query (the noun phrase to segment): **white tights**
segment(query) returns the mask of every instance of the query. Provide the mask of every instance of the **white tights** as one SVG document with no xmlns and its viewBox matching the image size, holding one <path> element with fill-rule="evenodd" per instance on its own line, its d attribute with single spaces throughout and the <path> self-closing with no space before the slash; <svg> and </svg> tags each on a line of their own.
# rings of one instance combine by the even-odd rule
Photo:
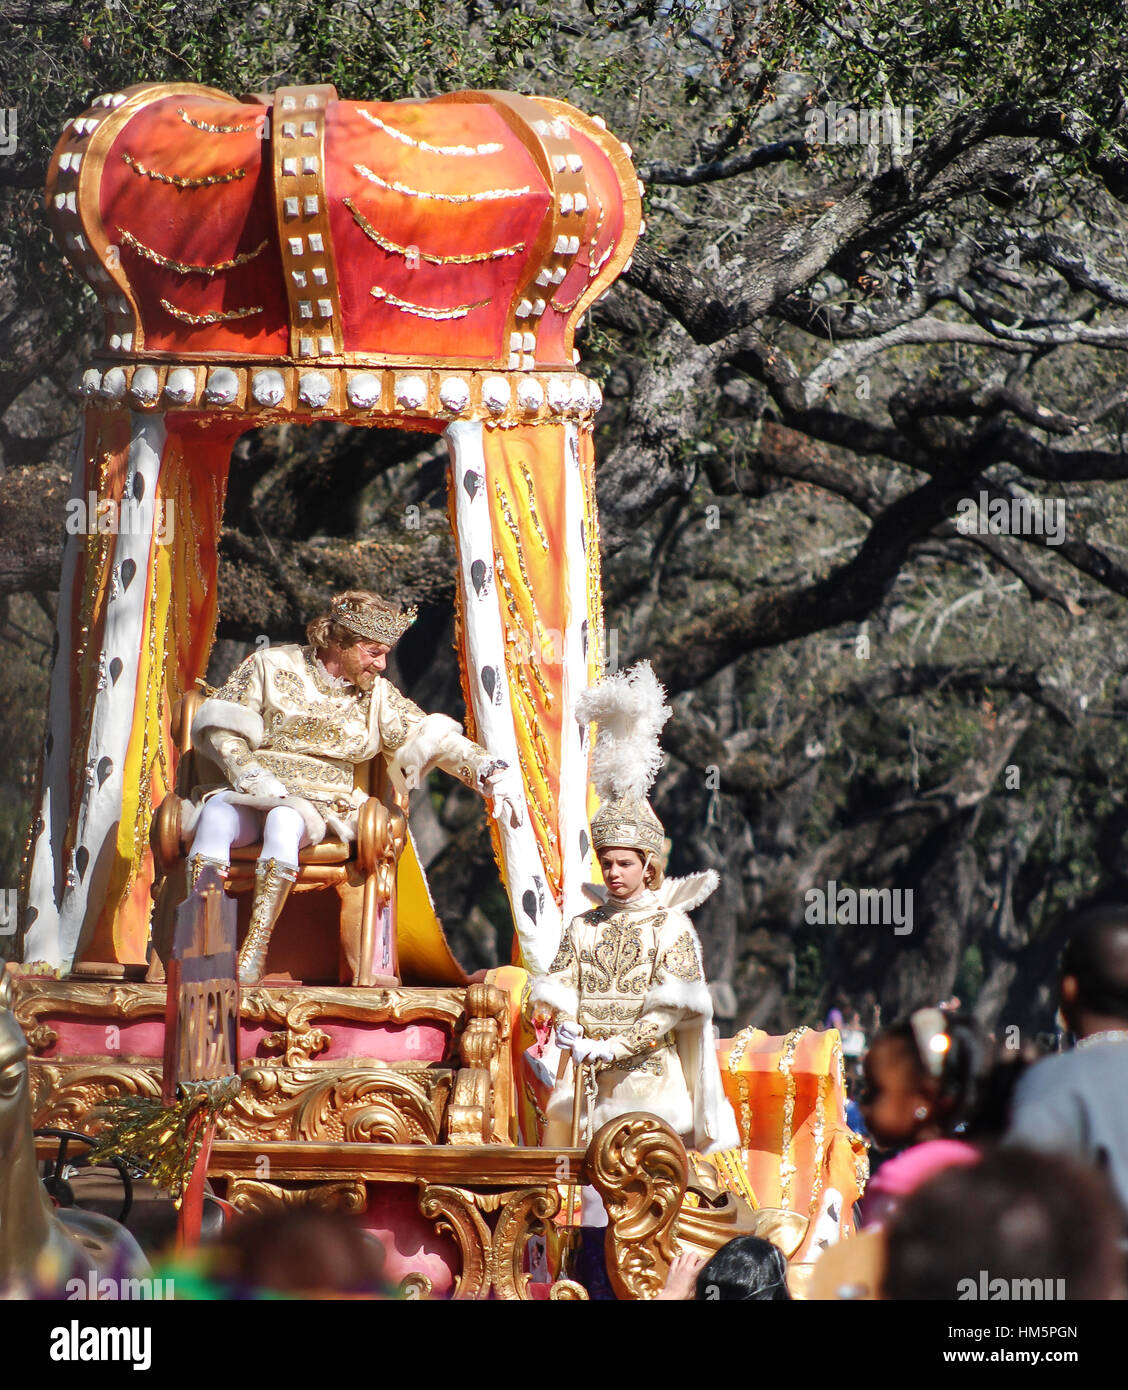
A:
<svg viewBox="0 0 1128 1390">
<path fill-rule="evenodd" d="M 213 797 L 206 802 L 198 820 L 190 853 L 227 863 L 230 859 L 231 848 L 253 843 L 261 837 L 263 844 L 261 860 L 273 859 L 293 869 L 298 866 L 298 851 L 305 837 L 305 822 L 297 811 L 285 806 L 273 806 L 266 814 L 264 823 L 262 811 L 243 805 L 238 805 Z"/>
</svg>

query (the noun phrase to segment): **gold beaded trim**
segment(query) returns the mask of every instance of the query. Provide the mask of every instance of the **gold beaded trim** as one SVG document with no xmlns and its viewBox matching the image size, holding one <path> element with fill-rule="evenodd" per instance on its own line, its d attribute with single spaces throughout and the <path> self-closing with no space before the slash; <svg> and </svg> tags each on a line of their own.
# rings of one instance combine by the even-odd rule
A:
<svg viewBox="0 0 1128 1390">
<path fill-rule="evenodd" d="M 505 569 L 503 557 L 495 552 L 495 574 L 499 585 L 505 598 L 509 615 L 515 625 L 522 633 L 526 633 L 525 625 L 520 615 L 514 590 Z M 536 610 L 530 586 L 529 598 L 532 614 L 535 636 L 543 646 L 548 639 Z"/>
<path fill-rule="evenodd" d="M 404 300 L 378 286 L 373 286 L 369 292 L 375 299 L 386 302 L 390 307 L 431 320 L 448 320 L 464 318 L 472 311 L 485 306 L 491 302 L 488 298 L 480 301 L 454 306 L 448 309 L 437 309 Z"/>
<path fill-rule="evenodd" d="M 826 1103 L 829 1080 L 829 1076 L 825 1074 L 818 1079 L 818 1088 L 813 1128 L 815 1146 L 813 1160 L 814 1175 L 809 1206 L 809 1217 L 813 1223 L 818 1215 L 819 1198 L 823 1181 L 823 1168 L 825 1153 L 825 1131 Z"/>
<path fill-rule="evenodd" d="M 551 706 L 555 697 L 553 693 L 546 683 L 541 673 L 539 663 L 535 662 L 529 662 L 530 668 L 547 706 Z"/>
<path fill-rule="evenodd" d="M 584 285 L 572 300 L 566 304 L 560 302 L 554 298 L 550 302 L 550 306 L 559 313 L 565 314 L 570 312 L 578 303 L 580 299 L 587 291 L 588 286 Z"/>
<path fill-rule="evenodd" d="M 495 493 L 507 528 L 513 537 L 515 544 L 519 571 L 532 604 L 534 588 L 526 567 L 522 540 L 518 525 L 510 507 L 508 498 L 499 480 L 495 478 L 494 483 Z M 543 628 L 535 614 L 535 603 L 534 606 L 534 615 L 539 637 L 546 640 L 543 636 Z"/>
<path fill-rule="evenodd" d="M 782 1126 L 780 1170 L 780 1206 L 786 1210 L 791 1210 L 791 1187 L 793 1176 L 797 1170 L 794 1161 L 794 1114 L 797 1084 L 793 1072 L 795 1054 L 799 1041 L 808 1029 L 805 1024 L 788 1033 L 785 1039 L 778 1065 L 779 1072 L 785 1077 L 786 1084 Z"/>
<path fill-rule="evenodd" d="M 217 125 L 197 120 L 188 115 L 184 108 L 177 108 L 177 114 L 184 123 L 196 129 L 209 133 L 220 134 L 239 133 L 256 130 L 258 126 L 244 125 L 237 125 L 229 126 Z"/>
<path fill-rule="evenodd" d="M 421 190 L 403 184 L 397 181 L 389 182 L 362 164 L 354 164 L 354 169 L 364 178 L 381 188 L 408 196 L 457 204 L 489 201 L 521 197 L 531 192 L 530 185 L 512 189 L 495 189 L 466 194 Z"/>
<path fill-rule="evenodd" d="M 739 1115 L 741 1147 L 745 1151 L 750 1147 L 752 1119 L 748 1077 L 740 1071 L 740 1065 L 754 1029 L 749 1027 L 738 1033 L 729 1052 L 728 1067 L 730 1074 L 736 1078 L 740 1105 Z"/>
<path fill-rule="evenodd" d="M 425 141 L 414 138 L 399 129 L 387 124 L 364 108 L 358 108 L 359 114 L 374 126 L 393 138 L 409 146 L 428 153 L 450 156 L 478 156 L 494 154 L 502 151 L 504 147 L 499 143 L 493 142 L 480 144 L 474 147 L 464 146 L 435 146 Z"/>
<path fill-rule="evenodd" d="M 534 486 L 532 477 L 526 464 L 522 461 L 520 465 L 521 472 L 527 488 L 529 508 L 529 514 L 541 544 L 546 553 L 549 549 L 549 543 L 540 520 L 536 507 Z"/>
<path fill-rule="evenodd" d="M 341 201 L 350 212 L 363 233 L 386 253 L 407 256 L 410 249 L 421 260 L 433 265 L 462 264 L 472 264 L 490 261 L 517 254 L 526 248 L 524 240 L 513 245 L 485 252 L 443 255 L 424 252 L 418 248 L 403 246 L 382 236 L 372 224 L 348 197 L 343 197 Z"/>
<path fill-rule="evenodd" d="M 268 240 L 264 239 L 253 251 L 242 253 L 227 261 L 205 265 L 184 263 L 166 256 L 143 243 L 128 230 L 119 226 L 119 231 L 122 241 L 139 255 L 156 264 L 180 274 L 194 273 L 210 276 L 236 268 L 258 257 L 268 247 Z"/>
<path fill-rule="evenodd" d="M 239 180 L 245 177 L 247 172 L 245 167 L 236 168 L 221 174 L 215 174 L 193 178 L 168 174 L 153 170 L 142 164 L 126 152 L 121 156 L 124 163 L 139 175 L 148 177 L 153 180 L 180 188 L 192 189 L 222 184 Z"/>
<path fill-rule="evenodd" d="M 245 318 L 264 312 L 262 306 L 252 306 L 226 311 L 219 311 L 198 315 L 180 309 L 163 297 L 159 299 L 160 306 L 176 319 L 194 326 L 208 325 L 226 321 Z"/>
</svg>

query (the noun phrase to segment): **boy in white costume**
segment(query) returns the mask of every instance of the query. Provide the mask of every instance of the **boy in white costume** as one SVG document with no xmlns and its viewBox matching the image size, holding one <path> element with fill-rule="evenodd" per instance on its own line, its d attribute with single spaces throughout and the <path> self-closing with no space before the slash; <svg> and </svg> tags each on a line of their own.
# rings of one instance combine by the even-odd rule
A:
<svg viewBox="0 0 1128 1390">
<path fill-rule="evenodd" d="M 328 830 L 346 840 L 356 839 L 357 809 L 367 794 L 354 788 L 354 766 L 383 752 L 393 783 L 403 795 L 417 786 L 431 768 L 438 765 L 492 801 L 495 817 L 508 811 L 514 824 L 520 824 L 522 795 L 506 764 L 463 736 L 460 726 L 446 715 L 426 714 L 382 676 L 389 650 L 416 617 L 416 609 L 402 615 L 368 591 L 350 591 L 334 598 L 329 612 L 307 625 L 308 646 L 275 645 L 249 656 L 197 713 L 190 730 L 194 748 L 215 765 L 222 781 L 197 788 L 193 795 L 194 836 L 188 862 L 189 886 L 194 886 L 204 863 L 228 871 L 231 847 L 262 840 L 250 926 L 237 960 L 240 983 L 253 984 L 261 978 L 271 933 L 296 875 L 300 847 L 320 843 Z"/>
<path fill-rule="evenodd" d="M 662 759 L 656 736 L 671 711 L 648 663 L 641 664 L 586 691 L 577 704 L 577 718 L 600 724 L 591 775 L 603 802 L 592 822 L 592 839 L 606 884 L 600 905 L 571 920 L 549 972 L 532 983 L 531 1002 L 553 1012 L 558 1044 L 594 1069 L 596 1090 L 588 1139 L 607 1120 L 638 1109 L 658 1115 L 692 1148 L 704 1153 L 739 1146 L 735 1119 L 723 1090 L 716 1058 L 711 999 L 704 975 L 700 944 L 687 912 L 704 901 L 720 882 L 713 871 L 676 880 L 664 880 L 658 858 L 663 848 L 664 830 L 645 797 Z M 545 1146 L 569 1146 L 575 1077 L 567 1072 L 555 1087 L 546 1109 Z"/>
</svg>

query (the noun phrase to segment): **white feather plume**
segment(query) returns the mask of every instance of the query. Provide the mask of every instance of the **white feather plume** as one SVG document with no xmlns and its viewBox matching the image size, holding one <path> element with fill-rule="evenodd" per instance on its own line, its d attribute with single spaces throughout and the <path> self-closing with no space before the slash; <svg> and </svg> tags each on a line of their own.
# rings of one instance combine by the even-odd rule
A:
<svg viewBox="0 0 1128 1390">
<path fill-rule="evenodd" d="M 598 726 L 595 749 L 592 756 L 591 775 L 595 790 L 602 800 L 625 798 L 639 802 L 646 797 L 657 776 L 663 757 L 659 743 L 659 734 L 672 712 L 666 701 L 665 692 L 647 661 L 641 661 L 628 670 L 608 677 L 581 693 L 576 702 L 576 716 L 581 723 L 595 722 Z"/>
</svg>

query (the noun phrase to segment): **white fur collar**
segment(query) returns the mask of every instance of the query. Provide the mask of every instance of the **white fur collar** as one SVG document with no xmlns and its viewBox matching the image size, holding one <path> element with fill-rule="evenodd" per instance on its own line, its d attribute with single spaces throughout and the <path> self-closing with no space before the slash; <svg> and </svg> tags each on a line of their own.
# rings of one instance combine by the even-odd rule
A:
<svg viewBox="0 0 1128 1390">
<path fill-rule="evenodd" d="M 656 905 L 657 899 L 651 890 L 643 890 L 636 898 L 626 901 L 615 898 L 603 884 L 585 883 L 582 890 L 588 898 L 598 905 L 614 911 L 630 911 L 651 908 Z"/>
</svg>

